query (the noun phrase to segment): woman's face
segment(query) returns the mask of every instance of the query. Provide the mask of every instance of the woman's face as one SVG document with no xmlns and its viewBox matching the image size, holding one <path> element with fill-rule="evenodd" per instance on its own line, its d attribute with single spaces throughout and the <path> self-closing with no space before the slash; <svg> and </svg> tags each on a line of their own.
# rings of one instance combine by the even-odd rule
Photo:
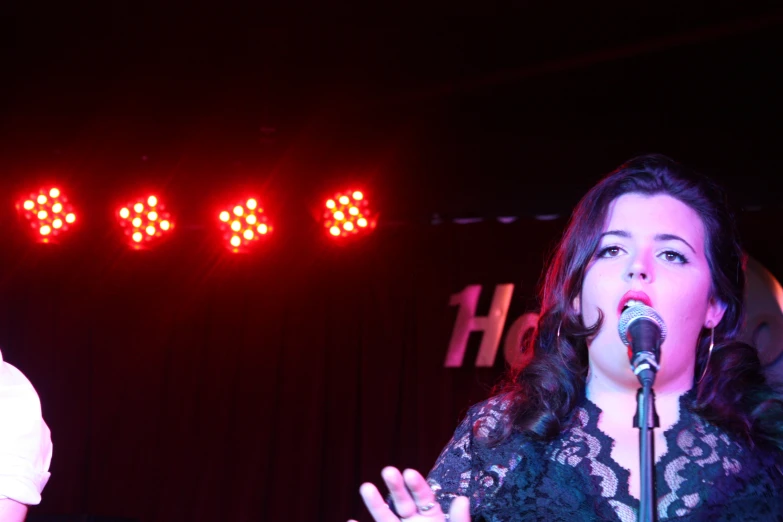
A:
<svg viewBox="0 0 783 522">
<path fill-rule="evenodd" d="M 615 199 L 610 206 L 598 249 L 586 271 L 580 297 L 574 304 L 580 312 L 585 326 L 597 323 L 599 308 L 603 313 L 604 319 L 600 331 L 588 341 L 591 379 L 603 379 L 603 386 L 637 389 L 639 384 L 630 368 L 627 350 L 619 338 L 618 325 L 623 306 L 629 298 L 643 302 L 657 311 L 667 326 L 668 334 L 661 347 L 660 366 L 655 385 L 657 390 L 687 390 L 692 386 L 697 342 L 703 328 L 716 325 L 722 317 L 725 306 L 711 297 L 711 274 L 705 253 L 705 232 L 703 222 L 697 213 L 687 205 L 668 195 L 647 196 L 630 192 Z"/>
</svg>

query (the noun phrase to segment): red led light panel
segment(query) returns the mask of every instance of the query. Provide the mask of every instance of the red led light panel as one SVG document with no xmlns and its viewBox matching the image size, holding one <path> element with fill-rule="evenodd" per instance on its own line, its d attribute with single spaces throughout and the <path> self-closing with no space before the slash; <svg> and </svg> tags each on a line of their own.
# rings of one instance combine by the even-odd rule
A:
<svg viewBox="0 0 783 522">
<path fill-rule="evenodd" d="M 76 221 L 76 214 L 73 207 L 68 201 L 67 197 L 56 186 L 48 189 L 43 188 L 18 202 L 17 209 L 24 218 L 28 220 L 37 240 L 46 243 L 54 241 L 57 237 L 70 229 Z"/>
<path fill-rule="evenodd" d="M 253 244 L 266 237 L 272 232 L 273 227 L 263 209 L 256 198 L 248 198 L 229 207 L 219 213 L 220 228 L 226 243 L 226 247 L 235 252 L 247 251 Z"/>
<path fill-rule="evenodd" d="M 151 243 L 164 237 L 172 231 L 174 226 L 170 213 L 166 211 L 165 207 L 154 194 L 143 198 L 138 198 L 130 201 L 117 211 L 117 217 L 121 226 L 130 245 L 137 249 L 146 247 Z"/>
<path fill-rule="evenodd" d="M 376 217 L 372 214 L 367 197 L 361 190 L 340 192 L 326 202 L 324 214 L 324 225 L 331 237 L 342 238 L 364 234 L 374 229 L 377 223 Z"/>
</svg>

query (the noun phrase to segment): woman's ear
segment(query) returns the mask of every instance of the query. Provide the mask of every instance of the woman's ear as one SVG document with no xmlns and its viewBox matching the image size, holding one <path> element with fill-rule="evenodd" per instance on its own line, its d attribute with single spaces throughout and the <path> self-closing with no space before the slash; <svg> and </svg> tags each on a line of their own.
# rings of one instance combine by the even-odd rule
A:
<svg viewBox="0 0 783 522">
<path fill-rule="evenodd" d="M 719 324 L 726 310 L 726 304 L 716 297 L 711 297 L 710 300 L 705 317 L 704 324 L 705 328 L 714 328 Z"/>
<path fill-rule="evenodd" d="M 581 306 L 580 297 L 581 296 L 577 295 L 572 302 L 572 308 L 577 315 L 581 315 Z"/>
</svg>

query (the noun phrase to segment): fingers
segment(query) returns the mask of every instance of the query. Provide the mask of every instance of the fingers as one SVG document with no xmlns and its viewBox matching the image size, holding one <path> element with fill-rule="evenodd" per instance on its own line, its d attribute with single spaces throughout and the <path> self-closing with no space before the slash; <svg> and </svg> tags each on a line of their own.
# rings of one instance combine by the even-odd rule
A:
<svg viewBox="0 0 783 522">
<path fill-rule="evenodd" d="M 453 500 L 449 508 L 449 518 L 450 522 L 470 522 L 469 501 L 468 497 L 460 496 Z"/>
<path fill-rule="evenodd" d="M 360 493 L 365 505 L 373 518 L 377 522 L 399 522 L 398 516 L 397 518 L 387 504 L 376 487 L 370 483 L 365 483 L 360 486 Z"/>
<path fill-rule="evenodd" d="M 366 506 L 375 522 L 398 522 L 402 519 L 410 519 L 414 517 L 418 520 L 431 517 L 435 520 L 442 520 L 444 515 L 434 493 L 422 475 L 414 470 L 408 469 L 401 473 L 396 467 L 385 467 L 381 473 L 382 477 L 390 493 L 396 515 L 390 508 L 376 487 L 370 483 L 361 484 L 360 493 Z M 460 497 L 452 503 L 451 510 L 455 513 L 457 518 L 454 522 L 470 522 L 468 498 Z"/>
<path fill-rule="evenodd" d="M 411 517 L 418 513 L 418 508 L 405 483 L 403 476 L 398 469 L 391 467 L 387 467 L 382 470 L 381 474 L 386 485 L 389 491 L 396 510 L 400 517 L 404 519 Z"/>
<path fill-rule="evenodd" d="M 426 516 L 439 515 L 442 513 L 439 503 L 436 501 L 434 493 L 422 475 L 413 469 L 408 469 L 403 472 L 403 477 L 406 487 L 410 492 L 417 510 L 421 514 Z"/>
</svg>

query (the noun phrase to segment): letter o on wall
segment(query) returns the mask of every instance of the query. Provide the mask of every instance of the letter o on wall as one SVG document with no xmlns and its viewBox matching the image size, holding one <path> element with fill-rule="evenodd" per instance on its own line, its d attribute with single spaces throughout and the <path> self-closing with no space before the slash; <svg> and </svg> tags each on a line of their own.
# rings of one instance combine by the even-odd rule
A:
<svg viewBox="0 0 783 522">
<path fill-rule="evenodd" d="M 747 261 L 745 302 L 746 308 L 746 322 L 739 336 L 741 340 L 755 346 L 759 353 L 759 357 L 769 380 L 773 384 L 783 389 L 783 288 L 773 275 L 762 265 L 756 260 L 749 256 Z"/>
<path fill-rule="evenodd" d="M 504 345 L 504 357 L 509 366 L 514 367 L 521 365 L 526 365 L 532 357 L 532 350 L 527 350 L 527 346 L 523 346 L 522 342 L 527 332 L 537 327 L 539 315 L 535 313 L 530 312 L 522 315 L 512 324 L 507 333 Z"/>
</svg>

